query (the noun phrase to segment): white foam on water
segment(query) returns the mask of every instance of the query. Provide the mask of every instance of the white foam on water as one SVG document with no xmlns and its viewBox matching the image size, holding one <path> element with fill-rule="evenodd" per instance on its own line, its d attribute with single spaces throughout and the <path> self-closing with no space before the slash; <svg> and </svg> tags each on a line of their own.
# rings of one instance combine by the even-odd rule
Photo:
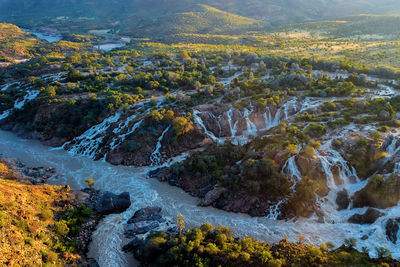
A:
<svg viewBox="0 0 400 267">
<path fill-rule="evenodd" d="M 23 108 L 26 103 L 35 99 L 40 93 L 40 91 L 35 90 L 33 91 L 28 91 L 26 95 L 21 99 L 17 99 L 14 104 L 14 107 L 8 110 L 2 111 L 4 112 L 0 114 L 0 120 L 2 120 L 10 116 L 14 110 L 18 109 L 19 110 Z"/>
<path fill-rule="evenodd" d="M 247 128 L 246 133 L 249 137 L 250 136 L 256 137 L 257 135 L 257 131 L 258 131 L 256 126 L 251 120 L 249 116 L 250 116 L 252 112 L 253 114 L 253 110 L 248 110 L 246 107 L 244 110 L 244 117 L 246 121 L 246 126 Z"/>
<path fill-rule="evenodd" d="M 304 236 L 307 242 L 317 245 L 330 241 L 336 246 L 341 245 L 345 238 L 353 237 L 357 239 L 357 248 L 368 247 L 372 254 L 376 256 L 374 247 L 387 247 L 395 257 L 400 257 L 400 252 L 397 246 L 387 240 L 385 232 L 385 223 L 388 218 L 400 214 L 400 206 L 385 210 L 387 215 L 379 219 L 373 225 L 358 225 L 345 222 L 328 223 L 319 223 L 314 219 L 300 218 L 296 221 L 279 221 L 266 218 L 252 218 L 247 215 L 230 213 L 209 207 L 198 207 L 196 199 L 191 197 L 178 188 L 160 183 L 155 179 L 147 179 L 146 174 L 149 168 L 138 168 L 122 166 L 114 166 L 108 163 L 99 161 L 93 161 L 86 157 L 70 154 L 63 150 L 52 150 L 33 140 L 24 140 L 9 132 L 0 131 L 0 150 L 3 156 L 18 158 L 22 161 L 32 166 L 54 166 L 63 175 L 58 178 L 49 181 L 54 184 L 70 184 L 73 189 L 85 187 L 84 179 L 93 178 L 95 182 L 95 187 L 102 190 L 108 190 L 116 192 L 128 191 L 131 195 L 132 205 L 130 209 L 120 215 L 107 216 L 100 224 L 93 236 L 91 255 L 97 259 L 101 266 L 127 266 L 125 254 L 121 250 L 121 242 L 123 238 L 122 225 L 139 208 L 151 205 L 157 205 L 163 208 L 164 215 L 174 218 L 178 214 L 183 214 L 189 227 L 198 226 L 205 222 L 231 227 L 238 237 L 250 236 L 269 243 L 277 242 L 287 235 L 289 240 L 295 242 L 298 235 Z M 360 239 L 365 235 L 369 236 L 367 240 Z M 343 216 L 349 217 L 344 210 Z"/>
<path fill-rule="evenodd" d="M 162 141 L 165 135 L 168 131 L 170 128 L 170 126 L 168 126 L 162 133 L 158 139 L 155 150 L 153 152 L 150 158 L 151 162 L 151 166 L 157 166 L 161 164 L 163 160 L 163 158 L 160 152 L 160 150 L 162 147 Z"/>
<path fill-rule="evenodd" d="M 71 141 L 64 144 L 63 147 L 70 151 L 72 153 L 76 154 L 80 154 L 90 157 L 88 158 L 94 159 L 98 153 L 101 148 L 101 145 L 105 136 L 106 132 L 112 124 L 117 122 L 120 118 L 121 114 L 118 112 L 113 115 L 103 120 L 101 123 L 94 126 L 89 129 L 84 133 L 80 136 L 75 138 Z"/>
<path fill-rule="evenodd" d="M 200 116 L 201 112 L 197 110 L 194 110 L 193 113 L 193 118 L 195 123 L 197 124 L 203 129 L 205 134 L 209 137 L 215 142 L 220 143 L 224 143 L 225 140 L 223 138 L 219 138 L 215 136 L 215 134 L 208 130 L 203 121 L 201 117 Z"/>
</svg>

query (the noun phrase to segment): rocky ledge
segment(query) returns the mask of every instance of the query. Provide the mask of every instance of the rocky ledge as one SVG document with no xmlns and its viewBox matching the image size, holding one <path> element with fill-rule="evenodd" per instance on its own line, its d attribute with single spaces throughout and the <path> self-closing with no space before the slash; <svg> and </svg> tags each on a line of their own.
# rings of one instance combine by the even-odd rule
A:
<svg viewBox="0 0 400 267">
<path fill-rule="evenodd" d="M 90 216 L 85 223 L 81 226 L 81 230 L 75 240 L 81 252 L 81 255 L 85 255 L 88 251 L 88 247 L 91 241 L 91 236 L 93 232 L 96 228 L 100 220 L 105 216 L 111 214 L 120 213 L 124 211 L 129 208 L 131 204 L 129 192 L 126 192 L 119 195 L 107 191 L 105 192 L 100 191 L 89 188 L 86 188 L 80 191 L 71 191 L 71 197 L 73 200 L 75 206 L 84 205 L 93 211 Z"/>
<path fill-rule="evenodd" d="M 176 232 L 177 230 L 173 222 L 172 222 L 162 217 L 162 209 L 159 207 L 145 207 L 135 212 L 132 218 L 128 220 L 127 224 L 125 226 L 125 236 L 130 240 L 123 248 L 123 252 L 132 252 L 137 260 L 142 260 L 143 251 L 145 244 L 145 239 L 148 234 L 152 231 L 159 230 L 167 230 L 167 232 Z"/>
</svg>

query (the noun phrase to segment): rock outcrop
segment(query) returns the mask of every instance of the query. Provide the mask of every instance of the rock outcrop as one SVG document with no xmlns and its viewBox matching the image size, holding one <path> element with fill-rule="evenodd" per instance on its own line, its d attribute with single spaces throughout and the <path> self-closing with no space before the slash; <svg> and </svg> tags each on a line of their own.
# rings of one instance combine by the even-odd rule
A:
<svg viewBox="0 0 400 267">
<path fill-rule="evenodd" d="M 124 211 L 129 208 L 131 204 L 130 197 L 129 193 L 127 192 L 122 193 L 119 195 L 109 192 L 105 192 L 100 194 L 96 198 L 94 207 L 96 211 L 103 215 L 106 215 L 114 213 L 119 213 Z"/>
<path fill-rule="evenodd" d="M 132 252 L 136 258 L 140 260 L 145 243 L 144 236 L 146 234 L 153 230 L 160 228 L 166 229 L 171 232 L 176 231 L 176 229 L 171 222 L 162 217 L 162 209 L 159 207 L 145 207 L 135 212 L 132 218 L 130 218 L 125 226 L 125 236 L 131 240 L 123 247 L 123 251 L 128 252 Z"/>
<path fill-rule="evenodd" d="M 373 208 L 369 208 L 364 214 L 356 214 L 350 217 L 349 220 L 350 223 L 359 224 L 371 224 L 375 222 L 378 218 L 383 216 L 385 214 Z"/>
<path fill-rule="evenodd" d="M 386 233 L 388 240 L 395 244 L 397 243 L 399 228 L 400 230 L 400 217 L 398 218 L 392 218 L 387 221 L 386 226 Z"/>
<path fill-rule="evenodd" d="M 338 210 L 344 210 L 348 208 L 350 204 L 350 200 L 348 192 L 345 189 L 339 192 L 338 192 L 336 200 L 336 204 L 338 205 Z"/>
</svg>

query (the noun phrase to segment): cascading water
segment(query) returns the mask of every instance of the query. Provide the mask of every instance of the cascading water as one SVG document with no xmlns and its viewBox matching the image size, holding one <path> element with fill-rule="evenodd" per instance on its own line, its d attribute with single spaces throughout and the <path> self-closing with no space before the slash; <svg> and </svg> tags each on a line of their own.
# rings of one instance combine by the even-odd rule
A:
<svg viewBox="0 0 400 267">
<path fill-rule="evenodd" d="M 11 82 L 13 83 L 9 83 L 3 86 L 0 91 L 4 91 L 9 90 L 7 89 L 11 87 L 12 86 L 19 85 L 22 83 L 18 82 Z"/>
<path fill-rule="evenodd" d="M 80 136 L 75 138 L 71 141 L 64 144 L 63 147 L 70 151 L 72 153 L 76 154 L 80 154 L 90 157 L 88 158 L 94 159 L 101 148 L 101 145 L 104 139 L 106 132 L 112 124 L 116 123 L 120 118 L 121 114 L 118 112 L 113 115 L 103 120 L 103 122 L 92 127 Z"/>
<path fill-rule="evenodd" d="M 294 194 L 297 183 L 301 181 L 302 177 L 297 165 L 296 160 L 297 155 L 300 153 L 301 147 L 302 146 L 299 146 L 296 152 L 296 154 L 289 158 L 285 163 L 282 168 L 282 174 L 287 175 L 291 178 L 292 185 L 291 188 L 292 191 Z M 288 197 L 279 201 L 274 205 L 270 206 L 267 213 L 268 213 L 267 217 L 268 219 L 277 220 L 281 214 L 280 207 L 283 204 L 288 200 Z"/>
<path fill-rule="evenodd" d="M 201 112 L 197 110 L 194 110 L 193 113 L 193 118 L 195 123 L 199 125 L 203 129 L 205 134 L 209 137 L 215 142 L 219 143 L 223 143 L 225 141 L 221 138 L 217 138 L 212 132 L 208 130 L 203 121 L 201 117 L 200 116 Z"/>
<path fill-rule="evenodd" d="M 284 115 L 285 119 L 288 119 L 290 114 L 289 113 L 291 107 L 296 114 L 297 112 L 297 101 L 298 101 L 297 97 L 294 97 L 294 98 L 285 103 L 284 108 Z"/>
<path fill-rule="evenodd" d="M 214 115 L 212 112 L 209 112 L 210 117 L 214 119 L 217 122 L 219 130 L 219 136 L 222 136 L 222 129 L 220 121 L 221 117 L 222 119 L 223 114 L 219 116 Z"/>
<path fill-rule="evenodd" d="M 258 132 L 256 125 L 251 121 L 249 117 L 253 111 L 252 109 L 251 111 L 246 108 L 244 110 L 244 117 L 246 121 L 247 131 L 246 129 L 246 134 L 249 136 L 253 136 L 253 137 L 257 136 L 257 130 Z"/>
<path fill-rule="evenodd" d="M 17 109 L 22 109 L 26 103 L 27 102 L 34 100 L 40 93 L 41 92 L 36 90 L 34 91 L 30 91 L 24 96 L 22 100 L 17 100 L 14 105 L 14 108 Z"/>
<path fill-rule="evenodd" d="M 162 146 L 162 141 L 165 135 L 168 131 L 170 128 L 170 126 L 168 126 L 162 133 L 159 138 L 155 149 L 150 158 L 151 162 L 151 166 L 159 166 L 162 162 L 163 159 L 161 154 L 160 151 L 160 150 Z"/>
<path fill-rule="evenodd" d="M 291 188 L 293 192 L 298 182 L 300 182 L 302 178 L 296 162 L 296 157 L 298 155 L 296 155 L 294 156 L 293 156 L 288 159 L 283 167 L 282 172 L 290 177 L 293 184 Z"/>
<path fill-rule="evenodd" d="M 61 175 L 48 180 L 53 184 L 63 185 L 68 184 L 74 189 L 85 187 L 84 180 L 90 177 L 94 179 L 96 188 L 103 190 L 108 190 L 118 193 L 126 190 L 131 193 L 132 204 L 130 209 L 122 214 L 107 216 L 100 224 L 93 236 L 93 241 L 89 256 L 95 257 L 101 266 L 128 266 L 127 259 L 121 249 L 123 237 L 123 223 L 131 217 L 135 211 L 142 207 L 153 205 L 162 207 L 167 218 L 174 218 L 178 213 L 184 215 L 188 228 L 200 225 L 205 222 L 209 222 L 215 225 L 224 225 L 232 228 L 237 237 L 250 236 L 269 243 L 277 242 L 287 235 L 289 240 L 296 242 L 299 234 L 305 237 L 307 242 L 317 245 L 330 241 L 336 246 L 342 245 L 345 238 L 353 237 L 357 239 L 356 248 L 360 249 L 364 247 L 369 249 L 371 255 L 376 256 L 374 247 L 386 247 L 391 251 L 394 257 L 400 257 L 398 246 L 387 240 L 384 227 L 387 219 L 400 214 L 400 206 L 395 207 L 385 210 L 386 215 L 380 218 L 373 225 L 360 225 L 347 223 L 343 220 L 339 220 L 334 223 L 319 223 L 313 218 L 299 218 L 295 221 L 279 221 L 266 218 L 252 218 L 246 215 L 230 213 L 210 207 L 197 207 L 197 199 L 191 197 L 179 189 L 159 182 L 155 179 L 147 179 L 146 174 L 150 168 L 138 168 L 123 166 L 114 166 L 106 162 L 94 161 L 80 155 L 69 154 L 62 150 L 52 150 L 36 141 L 22 139 L 9 132 L 0 131 L 0 150 L 5 157 L 17 158 L 31 166 L 55 166 Z M 348 218 L 348 210 L 339 213 Z M 368 235 L 367 240 L 361 238 Z"/>
<path fill-rule="evenodd" d="M 133 125 L 131 129 L 128 129 L 126 133 L 122 134 L 117 135 L 119 136 L 114 137 L 111 143 L 110 144 L 110 149 L 113 150 L 119 146 L 119 145 L 125 141 L 126 137 L 130 135 L 136 131 L 141 125 L 143 122 L 143 120 L 140 120 Z M 117 132 L 113 131 L 113 132 L 117 134 L 121 132 L 119 131 Z M 124 129 L 128 128 L 126 127 L 127 128 L 122 128 Z"/>
<path fill-rule="evenodd" d="M 325 223 L 319 223 L 313 218 L 300 218 L 295 221 L 277 221 L 280 212 L 279 207 L 282 203 L 276 205 L 268 218 L 252 218 L 246 215 L 229 213 L 209 207 L 197 207 L 197 199 L 192 198 L 179 189 L 147 178 L 148 167 L 142 168 L 137 168 L 122 166 L 113 166 L 105 162 L 93 161 L 88 158 L 67 153 L 62 150 L 51 150 L 36 141 L 18 138 L 14 134 L 0 131 L 0 150 L 3 156 L 17 158 L 31 166 L 54 166 L 62 175 L 51 179 L 51 183 L 60 185 L 69 184 L 74 190 L 85 186 L 84 180 L 88 178 L 94 178 L 96 188 L 116 192 L 128 191 L 131 195 L 132 205 L 130 209 L 120 215 L 107 216 L 100 224 L 93 236 L 90 255 L 96 258 L 101 266 L 128 266 L 125 255 L 121 250 L 121 243 L 123 239 L 123 225 L 139 208 L 151 205 L 161 206 L 166 216 L 173 219 L 178 213 L 184 215 L 188 227 L 198 226 L 205 222 L 232 227 L 236 236 L 250 236 L 269 243 L 276 242 L 282 239 L 287 234 L 289 241 L 296 241 L 299 234 L 305 237 L 306 241 L 316 245 L 330 241 L 336 246 L 342 245 L 344 239 L 352 237 L 357 239 L 356 249 L 368 248 L 371 255 L 376 256 L 375 247 L 387 247 L 396 258 L 400 257 L 400 252 L 397 245 L 386 239 L 385 224 L 388 219 L 398 217 L 400 213 L 400 205 L 384 210 L 385 215 L 378 219 L 374 224 L 368 225 L 349 224 L 346 219 L 354 213 L 358 213 L 364 209 L 333 211 L 332 215 L 328 213 L 333 205 L 336 194 L 327 197 L 329 204 L 320 203 L 321 207 L 325 212 L 325 216 L 333 216 Z M 324 169 L 330 184 L 334 192 L 344 189 L 348 190 L 350 195 L 364 187 L 367 181 L 351 180 L 351 175 L 356 177 L 356 173 L 338 152 L 332 149 L 329 141 L 315 153 L 325 165 Z M 322 100 L 313 100 L 306 98 L 303 103 L 300 112 L 321 104 Z M 298 180 L 298 172 L 292 163 L 287 162 L 285 170 L 293 179 Z M 338 185 L 329 176 L 334 168 L 338 169 L 342 184 Z M 268 113 L 268 120 L 270 126 L 276 118 L 282 119 L 283 109 L 278 117 Z M 230 126 L 232 135 L 236 135 L 235 123 L 231 121 Z M 396 152 L 395 143 L 387 148 L 391 154 Z M 206 130 L 201 118 L 199 124 L 194 115 L 196 123 Z M 399 163 L 396 163 L 394 171 L 399 172 Z M 92 135 L 95 140 L 98 135 Z"/>
<path fill-rule="evenodd" d="M 234 124 L 232 120 L 233 113 L 233 109 L 231 108 L 230 108 L 227 113 L 228 121 L 230 129 L 231 137 L 233 139 L 235 138 L 237 131 L 238 122 L 237 120 Z"/>
<path fill-rule="evenodd" d="M 21 99 L 17 99 L 14 104 L 14 107 L 10 109 L 5 111 L 1 114 L 0 115 L 0 120 L 2 120 L 6 118 L 11 115 L 12 112 L 17 109 L 22 109 L 26 103 L 35 99 L 40 93 L 40 91 L 35 90 L 33 91 L 28 91 L 28 93 Z"/>
</svg>

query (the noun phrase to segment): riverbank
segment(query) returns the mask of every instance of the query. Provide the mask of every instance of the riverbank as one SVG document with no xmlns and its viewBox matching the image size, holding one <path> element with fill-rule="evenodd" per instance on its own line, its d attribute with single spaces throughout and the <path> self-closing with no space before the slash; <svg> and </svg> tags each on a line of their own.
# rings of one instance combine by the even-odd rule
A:
<svg viewBox="0 0 400 267">
<path fill-rule="evenodd" d="M 225 212 L 211 207 L 197 207 L 198 200 L 190 196 L 180 189 L 159 182 L 155 179 L 148 179 L 147 174 L 150 168 L 136 168 L 124 166 L 114 166 L 102 161 L 94 161 L 84 156 L 74 155 L 62 150 L 53 150 L 41 144 L 37 141 L 18 138 L 14 133 L 0 131 L 0 149 L 5 156 L 17 158 L 32 166 L 56 166 L 60 173 L 60 177 L 47 180 L 52 184 L 70 184 L 72 189 L 78 189 L 85 186 L 84 180 L 89 177 L 94 179 L 97 189 L 118 192 L 129 191 L 132 197 L 132 204 L 128 210 L 119 215 L 109 215 L 102 220 L 93 234 L 93 241 L 89 248 L 89 257 L 95 258 L 101 266 L 128 266 L 127 256 L 122 252 L 122 246 L 125 239 L 124 234 L 124 222 L 128 221 L 138 209 L 149 206 L 161 206 L 164 218 L 174 219 L 179 213 L 185 217 L 187 227 L 198 227 L 205 222 L 209 222 L 215 225 L 224 225 L 232 228 L 235 236 L 240 237 L 250 236 L 261 241 L 267 241 L 272 244 L 281 241 L 286 234 L 289 241 L 296 242 L 298 236 L 302 235 L 307 243 L 318 245 L 330 241 L 336 247 L 341 246 L 345 238 L 354 238 L 358 240 L 355 247 L 361 251 L 363 247 L 369 248 L 371 256 L 376 255 L 375 247 L 385 247 L 389 249 L 395 258 L 400 257 L 397 245 L 386 239 L 385 224 L 383 218 L 371 225 L 360 225 L 343 222 L 333 223 L 319 223 L 317 218 L 300 218 L 294 221 L 278 221 L 265 218 L 252 218 L 248 215 Z M 368 235 L 368 239 L 361 238 Z"/>
<path fill-rule="evenodd" d="M 35 166 L 33 167 L 27 165 L 17 159 L 7 158 L 0 158 L 0 174 L 1 184 L 0 189 L 8 191 L 5 193 L 12 200 L 13 196 L 9 194 L 14 186 L 19 187 L 19 195 L 24 197 L 25 189 L 29 192 L 38 192 L 35 194 L 48 194 L 46 190 L 55 190 L 48 200 L 49 203 L 46 212 L 46 218 L 54 218 L 57 232 L 58 227 L 63 227 L 61 239 L 67 238 L 69 241 L 65 245 L 64 249 L 68 250 L 68 257 L 65 251 L 63 255 L 60 259 L 70 264 L 79 264 L 79 266 L 98 266 L 96 260 L 91 258 L 87 257 L 89 245 L 92 240 L 92 234 L 101 220 L 108 214 L 124 212 L 130 205 L 130 198 L 128 193 L 117 195 L 110 192 L 102 192 L 93 188 L 93 184 L 90 184 L 90 188 L 86 188 L 82 190 L 70 190 L 69 185 L 61 186 L 52 186 L 45 184 L 50 178 L 58 179 L 59 175 L 56 169 L 52 167 Z M 36 203 L 36 198 L 29 203 L 20 202 L 18 209 L 26 205 L 35 207 Z M 9 216 L 2 208 L 2 221 Z M 27 222 L 28 224 L 35 223 L 33 219 Z M 55 212 L 50 217 L 50 211 Z M 40 197 L 37 204 L 44 205 L 39 203 Z M 50 259 L 42 259 L 47 261 Z"/>
</svg>

